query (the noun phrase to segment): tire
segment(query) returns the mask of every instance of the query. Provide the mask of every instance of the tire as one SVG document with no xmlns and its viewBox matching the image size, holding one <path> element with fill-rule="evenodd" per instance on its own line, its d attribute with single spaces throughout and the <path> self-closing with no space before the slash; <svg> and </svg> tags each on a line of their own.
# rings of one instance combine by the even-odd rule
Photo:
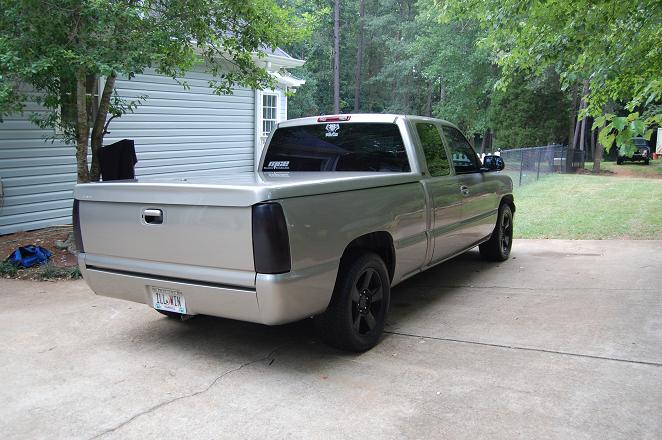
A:
<svg viewBox="0 0 662 440">
<path fill-rule="evenodd" d="M 644 161 L 644 165 L 649 165 L 650 161 L 649 159 L 645 159 Z"/>
<path fill-rule="evenodd" d="M 361 352 L 368 350 L 375 346 L 378 342 L 383 330 L 390 303 L 390 281 L 385 264 L 379 256 L 371 252 L 343 256 L 331 301 L 326 311 L 314 319 L 316 329 L 319 336 L 326 343 L 337 348 L 350 351 Z"/>
<path fill-rule="evenodd" d="M 617 162 L 616 160 L 617 165 L 622 165 L 623 161 L 623 159 L 621 158 L 617 158 Z"/>
<path fill-rule="evenodd" d="M 510 206 L 504 203 L 500 206 L 496 223 L 495 228 L 489 240 L 478 247 L 482 258 L 489 261 L 504 261 L 508 259 L 512 248 L 513 226 L 513 215 Z"/>
</svg>

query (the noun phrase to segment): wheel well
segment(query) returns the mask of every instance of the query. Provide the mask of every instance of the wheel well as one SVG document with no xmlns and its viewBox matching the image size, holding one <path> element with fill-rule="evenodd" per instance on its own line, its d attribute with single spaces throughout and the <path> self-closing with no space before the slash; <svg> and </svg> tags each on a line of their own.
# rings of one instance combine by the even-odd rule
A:
<svg viewBox="0 0 662 440">
<path fill-rule="evenodd" d="M 503 204 L 507 204 L 510 207 L 513 214 L 515 213 L 515 207 L 513 195 L 509 194 L 507 195 L 506 195 L 501 199 L 500 206 Z"/>
<path fill-rule="evenodd" d="M 395 254 L 392 236 L 388 232 L 380 231 L 363 235 L 351 241 L 345 249 L 341 258 L 341 262 L 351 255 L 364 251 L 370 251 L 374 252 L 381 257 L 385 264 L 391 281 L 393 280 L 395 265 Z"/>
</svg>

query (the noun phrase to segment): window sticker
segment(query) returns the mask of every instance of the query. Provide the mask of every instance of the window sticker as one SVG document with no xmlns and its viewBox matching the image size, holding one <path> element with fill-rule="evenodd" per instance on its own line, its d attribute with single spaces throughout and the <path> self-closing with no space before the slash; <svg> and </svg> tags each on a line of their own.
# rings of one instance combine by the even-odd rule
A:
<svg viewBox="0 0 662 440">
<path fill-rule="evenodd" d="M 268 164 L 267 168 L 269 169 L 278 170 L 289 170 L 289 165 L 290 161 L 270 161 Z"/>
<path fill-rule="evenodd" d="M 337 137 L 340 126 L 339 124 L 327 124 L 326 127 L 326 131 L 325 136 L 328 137 Z"/>
</svg>

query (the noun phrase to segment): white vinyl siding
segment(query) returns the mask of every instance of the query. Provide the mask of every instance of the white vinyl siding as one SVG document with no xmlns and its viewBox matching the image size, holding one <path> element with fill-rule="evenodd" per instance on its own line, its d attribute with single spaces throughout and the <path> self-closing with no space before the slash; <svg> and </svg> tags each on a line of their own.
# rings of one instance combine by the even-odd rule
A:
<svg viewBox="0 0 662 440">
<path fill-rule="evenodd" d="M 106 145 L 125 138 L 134 140 L 139 161 L 136 166 L 136 177 L 151 176 L 245 173 L 253 171 L 256 147 L 258 143 L 256 106 L 256 94 L 252 89 L 236 88 L 233 95 L 221 96 L 215 95 L 208 85 L 209 75 L 193 71 L 185 76 L 191 89 L 185 89 L 172 79 L 147 72 L 130 80 L 118 79 L 116 86 L 120 96 L 130 98 L 148 95 L 148 99 L 133 113 L 113 120 L 104 141 Z M 39 228 L 56 224 L 67 224 L 71 223 L 72 190 L 76 180 L 75 147 L 57 142 L 44 142 L 44 137 L 53 135 L 53 130 L 42 130 L 28 122 L 28 113 L 36 107 L 30 105 L 25 114 L 8 117 L 0 125 L 0 176 L 2 180 L 4 195 L 0 205 L 0 234 Z M 278 115 L 282 118 L 284 96 L 278 91 Z"/>
</svg>

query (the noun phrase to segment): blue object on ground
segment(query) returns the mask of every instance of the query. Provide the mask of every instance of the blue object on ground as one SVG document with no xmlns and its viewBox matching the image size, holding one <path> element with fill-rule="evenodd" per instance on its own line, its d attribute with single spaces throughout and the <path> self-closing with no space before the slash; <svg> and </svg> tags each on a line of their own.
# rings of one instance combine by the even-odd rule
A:
<svg viewBox="0 0 662 440">
<path fill-rule="evenodd" d="M 45 263 L 48 261 L 52 254 L 52 253 L 43 247 L 32 245 L 19 247 L 7 257 L 6 261 L 17 266 L 26 268 Z"/>
</svg>

